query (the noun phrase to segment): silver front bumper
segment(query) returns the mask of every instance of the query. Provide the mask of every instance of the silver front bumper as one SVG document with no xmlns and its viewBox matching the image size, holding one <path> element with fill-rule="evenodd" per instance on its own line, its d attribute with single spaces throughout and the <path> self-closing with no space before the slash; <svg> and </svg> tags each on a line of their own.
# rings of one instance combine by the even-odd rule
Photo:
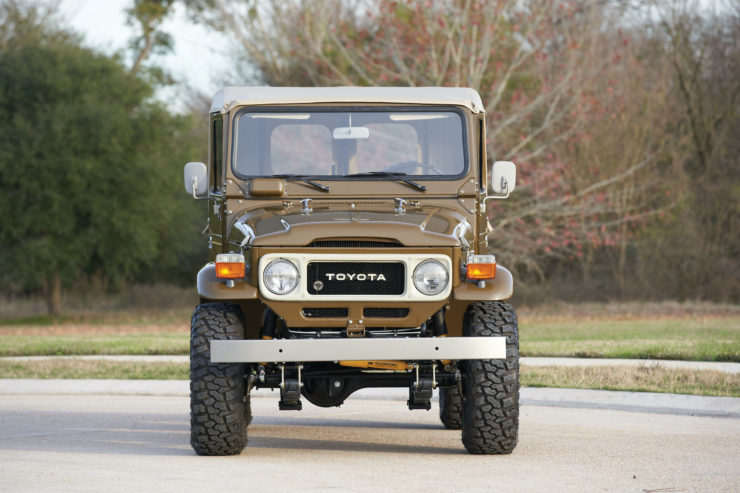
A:
<svg viewBox="0 0 740 493">
<path fill-rule="evenodd" d="M 408 361 L 441 360 L 506 359 L 506 337 L 445 337 L 443 338 L 408 338 L 306 339 L 250 340 L 211 340 L 211 363 L 304 362 L 359 360 L 397 360 Z"/>
</svg>

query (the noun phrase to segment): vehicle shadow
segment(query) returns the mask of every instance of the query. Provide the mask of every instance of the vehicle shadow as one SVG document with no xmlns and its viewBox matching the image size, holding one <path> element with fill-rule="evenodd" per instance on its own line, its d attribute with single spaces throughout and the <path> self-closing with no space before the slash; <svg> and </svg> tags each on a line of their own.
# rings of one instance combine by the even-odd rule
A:
<svg viewBox="0 0 740 493">
<path fill-rule="evenodd" d="M 302 426 L 320 426 L 381 429 L 405 429 L 428 430 L 443 430 L 444 428 L 440 423 L 439 425 L 424 423 L 390 422 L 366 420 L 323 418 L 280 416 L 258 416 L 253 419 L 255 424 L 279 425 Z"/>
<path fill-rule="evenodd" d="M 462 445 L 458 447 L 444 447 L 421 444 L 416 445 L 412 444 L 381 443 L 358 440 L 316 439 L 309 439 L 272 436 L 267 434 L 254 437 L 250 437 L 246 453 L 256 449 L 309 450 L 315 451 L 366 452 L 385 454 L 389 453 L 408 454 L 458 455 L 467 453 Z"/>
</svg>

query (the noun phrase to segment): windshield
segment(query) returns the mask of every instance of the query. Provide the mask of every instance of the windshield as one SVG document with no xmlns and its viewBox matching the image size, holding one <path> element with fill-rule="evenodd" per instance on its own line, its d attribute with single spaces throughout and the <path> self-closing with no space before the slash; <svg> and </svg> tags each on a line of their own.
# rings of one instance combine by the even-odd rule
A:
<svg viewBox="0 0 740 493">
<path fill-rule="evenodd" d="M 327 177 L 382 173 L 431 177 L 458 176 L 465 172 L 466 164 L 462 114 L 454 110 L 424 111 L 415 108 L 373 111 L 363 109 L 307 111 L 252 111 L 240 113 L 236 120 L 234 150 L 234 173 L 240 177 L 291 175 Z"/>
</svg>

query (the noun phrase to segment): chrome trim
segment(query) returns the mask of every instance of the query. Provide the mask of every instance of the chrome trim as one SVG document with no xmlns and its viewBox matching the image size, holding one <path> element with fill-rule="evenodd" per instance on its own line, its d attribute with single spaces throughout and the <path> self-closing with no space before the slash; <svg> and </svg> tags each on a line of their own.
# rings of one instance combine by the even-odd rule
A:
<svg viewBox="0 0 740 493">
<path fill-rule="evenodd" d="M 449 256 L 441 254 L 330 254 L 308 253 L 272 253 L 261 256 L 258 266 L 258 274 L 260 293 L 266 299 L 278 301 L 348 301 L 352 300 L 373 301 L 439 301 L 449 298 L 452 288 L 452 262 Z M 309 295 L 307 289 L 307 267 L 309 262 L 358 262 L 362 263 L 383 262 L 403 262 L 406 267 L 406 284 L 404 293 L 399 295 Z M 300 278 L 298 288 L 285 295 L 275 295 L 264 286 L 263 279 L 264 270 L 270 261 L 281 259 L 292 262 L 298 269 Z M 424 260 L 437 260 L 448 270 L 448 283 L 444 290 L 436 295 L 425 295 L 416 289 L 413 282 L 413 271 Z"/>
<path fill-rule="evenodd" d="M 245 237 L 242 241 L 240 245 L 243 249 L 246 245 L 251 245 L 251 244 L 256 236 L 253 229 L 249 225 L 239 222 L 234 223 L 234 227 L 240 231 Z"/>
</svg>

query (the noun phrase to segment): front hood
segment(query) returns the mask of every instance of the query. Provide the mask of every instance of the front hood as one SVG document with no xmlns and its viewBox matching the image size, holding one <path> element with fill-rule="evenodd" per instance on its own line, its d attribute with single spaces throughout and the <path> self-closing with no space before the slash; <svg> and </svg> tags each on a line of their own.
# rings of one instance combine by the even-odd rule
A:
<svg viewBox="0 0 740 493">
<path fill-rule="evenodd" d="M 341 238 L 346 239 L 391 240 L 408 247 L 457 246 L 473 243 L 473 231 L 466 217 L 452 209 L 437 205 L 410 207 L 403 213 L 397 213 L 384 201 L 365 203 L 320 203 L 316 201 L 312 204 L 310 212 L 300 206 L 282 205 L 251 210 L 239 215 L 233 220 L 229 242 L 233 244 L 260 246 L 307 246 L 315 241 Z"/>
</svg>

